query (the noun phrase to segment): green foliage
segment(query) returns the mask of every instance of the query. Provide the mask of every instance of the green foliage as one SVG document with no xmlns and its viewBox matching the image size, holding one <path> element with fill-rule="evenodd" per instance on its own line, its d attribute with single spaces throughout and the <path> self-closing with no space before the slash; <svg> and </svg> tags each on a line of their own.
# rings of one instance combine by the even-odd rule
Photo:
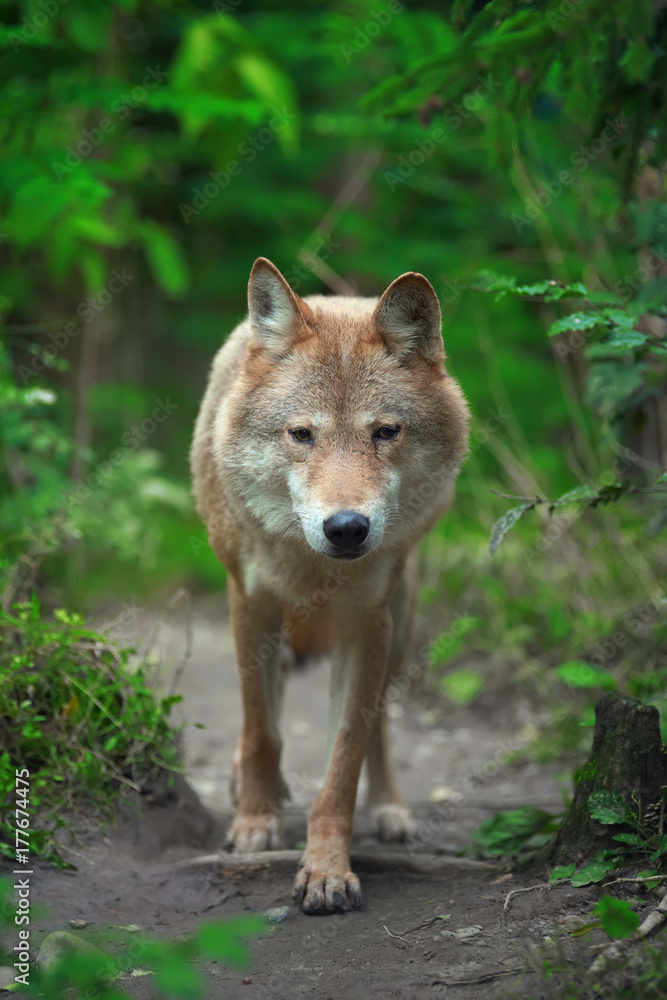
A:
<svg viewBox="0 0 667 1000">
<path fill-rule="evenodd" d="M 492 818 L 483 821 L 475 835 L 474 846 L 478 853 L 485 857 L 490 857 L 515 854 L 527 847 L 533 848 L 541 846 L 548 841 L 557 827 L 554 816 L 534 807 L 523 807 L 515 810 L 496 812 Z"/>
<path fill-rule="evenodd" d="M 626 817 L 627 809 L 623 796 L 616 792 L 612 791 L 599 791 L 592 794 L 589 799 L 589 810 L 591 817 L 604 824 L 610 824 L 623 823 Z"/>
<path fill-rule="evenodd" d="M 548 336 L 561 338 L 555 346 L 556 356 L 562 359 L 581 347 L 594 331 L 598 330 L 598 339 L 586 346 L 585 355 L 589 362 L 585 394 L 588 404 L 607 428 L 616 430 L 646 400 L 661 397 L 667 378 L 667 347 L 661 338 L 635 329 L 641 318 L 646 323 L 650 309 L 642 296 L 610 308 L 593 301 L 596 295 L 579 282 L 576 287 L 545 283 L 534 286 L 519 286 L 516 279 L 481 272 L 477 287 L 486 292 L 495 292 L 499 295 L 530 296 L 546 302 L 554 301 L 554 290 L 562 291 L 564 296 L 581 296 L 590 308 L 590 312 L 573 312 L 553 322 L 547 331 Z M 626 496 L 656 494 L 658 499 L 667 498 L 662 473 L 647 489 L 628 480 L 606 483 L 597 487 L 582 485 L 553 500 L 525 497 L 522 504 L 509 510 L 497 520 L 491 533 L 490 552 L 494 554 L 511 528 L 529 511 L 542 504 L 547 504 L 550 515 L 559 507 L 572 503 L 581 503 L 591 508 L 617 501 Z M 664 290 L 656 305 L 656 317 L 665 309 Z"/>
<path fill-rule="evenodd" d="M 579 887 L 602 881 L 609 872 L 613 870 L 616 866 L 614 861 L 600 856 L 574 872 L 570 879 L 572 886 Z"/>
<path fill-rule="evenodd" d="M 617 679 L 608 671 L 597 669 L 587 663 L 580 661 L 571 661 L 559 665 L 556 669 L 556 673 L 559 679 L 575 688 L 587 689 L 596 688 L 607 690 L 617 690 Z"/>
<path fill-rule="evenodd" d="M 634 913 L 629 902 L 607 895 L 603 895 L 592 912 L 598 917 L 603 928 L 609 937 L 616 939 L 623 939 L 629 937 L 641 925 L 638 915 Z"/>
<path fill-rule="evenodd" d="M 657 883 L 651 880 L 651 875 L 658 875 L 663 864 L 661 860 L 667 852 L 667 836 L 664 832 L 664 807 L 661 814 L 657 832 L 654 823 L 647 823 L 642 814 L 640 803 L 633 794 L 631 805 L 619 792 L 612 790 L 599 790 L 590 795 L 588 803 L 590 817 L 607 826 L 630 826 L 634 832 L 621 831 L 612 835 L 617 846 L 601 850 L 580 869 L 576 865 L 556 866 L 551 870 L 549 881 L 568 880 L 575 887 L 601 882 L 609 872 L 622 868 L 640 854 L 654 866 L 638 873 L 637 878 L 642 880 L 646 889 L 652 888 Z"/>
<path fill-rule="evenodd" d="M 448 673 L 442 680 L 442 688 L 448 697 L 456 704 L 463 705 L 472 701 L 482 689 L 484 682 L 483 675 L 478 671 L 467 668 Z"/>
<path fill-rule="evenodd" d="M 206 981 L 200 969 L 202 963 L 213 960 L 238 969 L 247 968 L 251 960 L 247 939 L 266 934 L 271 928 L 261 915 L 243 915 L 201 925 L 192 935 L 177 941 L 165 941 L 142 934 L 129 934 L 122 928 L 92 935 L 81 932 L 53 932 L 42 942 L 40 963 L 31 963 L 29 985 L 25 995 L 57 998 L 73 995 L 80 997 L 93 995 L 103 1000 L 127 1000 L 134 993 L 128 988 L 132 977 L 150 975 L 160 996 L 167 996 L 179 1000 L 202 1000 L 207 993 Z M 11 883 L 3 878 L 0 882 L 0 914 L 11 915 L 16 908 Z M 12 951 L 4 953 L 0 947 L 0 965 L 12 967 L 16 957 Z"/>
<path fill-rule="evenodd" d="M 479 85 L 480 68 L 502 88 L 502 105 L 495 112 L 491 134 L 496 142 L 496 155 L 510 147 L 518 123 L 548 97 L 562 101 L 565 113 L 589 126 L 589 139 L 601 132 L 613 113 L 628 132 L 621 145 L 626 192 L 639 165 L 641 145 L 651 137 L 655 166 L 667 158 L 667 139 L 661 117 L 652 113 L 663 104 L 667 28 L 658 10 L 645 2 L 630 8 L 618 0 L 607 4 L 596 2 L 584 8 L 564 10 L 560 0 L 551 0 L 533 11 L 516 0 L 503 5 L 490 1 L 474 7 L 468 3 L 454 5 L 448 30 L 437 42 L 434 37 L 430 53 L 410 66 L 407 72 L 397 74 L 378 85 L 367 99 L 368 106 L 392 115 L 403 115 L 424 105 L 434 95 L 442 95 L 448 106 L 456 108 L 456 102 Z"/>
<path fill-rule="evenodd" d="M 0 850 L 12 857 L 14 850 L 14 823 L 15 771 L 27 768 L 30 781 L 30 812 L 38 811 L 30 836 L 31 850 L 51 860 L 59 860 L 53 836 L 62 824 L 63 809 L 72 810 L 91 803 L 103 813 L 107 812 L 115 795 L 124 785 L 139 790 L 144 779 L 157 769 L 180 770 L 174 731 L 169 722 L 170 710 L 181 696 L 157 699 L 150 687 L 146 665 L 131 662 L 132 649 L 118 649 L 108 638 L 86 627 L 80 615 L 56 609 L 53 620 L 44 615 L 37 599 L 17 604 L 8 612 L 0 611 L 0 724 L 2 735 L 0 758 L 0 800 L 3 804 L 0 825 Z"/>
</svg>

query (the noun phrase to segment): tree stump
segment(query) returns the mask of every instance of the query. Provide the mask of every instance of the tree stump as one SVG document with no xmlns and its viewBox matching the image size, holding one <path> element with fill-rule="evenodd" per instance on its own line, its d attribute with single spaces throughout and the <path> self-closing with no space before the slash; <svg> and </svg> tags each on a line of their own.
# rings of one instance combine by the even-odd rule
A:
<svg viewBox="0 0 667 1000">
<path fill-rule="evenodd" d="M 596 719 L 592 751 L 588 761 L 580 771 L 572 803 L 558 832 L 546 852 L 547 861 L 552 864 L 566 864 L 579 861 L 604 848 L 616 843 L 610 837 L 622 829 L 631 829 L 622 824 L 604 825 L 590 817 L 589 798 L 595 792 L 615 792 L 621 795 L 628 806 L 636 812 L 640 808 L 643 824 L 657 833 L 662 799 L 667 782 L 667 753 L 662 745 L 658 710 L 631 698 L 608 693 L 596 704 Z"/>
</svg>

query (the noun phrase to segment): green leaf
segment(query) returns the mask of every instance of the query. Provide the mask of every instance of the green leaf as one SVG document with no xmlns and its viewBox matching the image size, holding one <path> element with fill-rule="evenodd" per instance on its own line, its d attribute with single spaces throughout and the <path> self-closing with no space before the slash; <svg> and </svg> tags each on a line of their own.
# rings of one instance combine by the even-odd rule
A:
<svg viewBox="0 0 667 1000">
<path fill-rule="evenodd" d="M 284 151 L 295 154 L 298 150 L 298 141 L 296 109 L 296 103 L 293 86 L 288 76 L 277 66 L 266 58 L 253 53 L 245 53 L 238 56 L 235 65 L 240 77 L 249 89 L 264 105 L 268 113 L 274 113 L 283 110 L 294 115 L 294 118 L 287 120 L 282 128 L 276 130 L 276 136 Z"/>
<path fill-rule="evenodd" d="M 474 616 L 465 615 L 457 618 L 450 627 L 431 643 L 428 659 L 431 666 L 444 664 L 462 649 L 464 636 L 479 627 L 480 619 Z"/>
<path fill-rule="evenodd" d="M 140 226 L 140 234 L 143 240 L 147 257 L 155 278 L 162 289 L 170 296 L 177 297 L 183 294 L 189 285 L 189 276 L 183 253 L 180 246 L 167 229 L 149 220 L 145 220 Z"/>
<path fill-rule="evenodd" d="M 552 337 L 570 331 L 582 331 L 591 329 L 604 323 L 604 319 L 602 315 L 598 313 L 584 312 L 573 313 L 554 322 L 547 331 L 547 336 Z"/>
<path fill-rule="evenodd" d="M 267 932 L 268 924 L 265 918 L 255 915 L 210 923 L 201 927 L 196 936 L 196 944 L 202 957 L 208 959 L 213 959 L 241 967 L 247 966 L 250 958 L 248 949 L 242 938 L 251 936 L 255 937 Z"/>
<path fill-rule="evenodd" d="M 523 807 L 515 810 L 498 812 L 492 817 L 481 824 L 475 836 L 475 845 L 485 856 L 496 856 L 515 853 L 523 848 L 531 838 L 537 834 L 548 831 L 554 826 L 554 816 L 534 807 Z"/>
<path fill-rule="evenodd" d="M 549 881 L 552 882 L 562 879 L 569 879 L 574 873 L 576 869 L 576 864 L 557 866 L 552 869 L 549 876 Z"/>
<path fill-rule="evenodd" d="M 56 181 L 44 176 L 38 176 L 16 186 L 9 210 L 3 222 L 3 227 L 8 230 L 14 243 L 23 249 L 45 238 L 50 231 L 55 219 L 66 210 L 70 195 L 66 185 L 59 185 Z"/>
<path fill-rule="evenodd" d="M 639 331 L 631 330 L 618 330 L 599 343 L 592 345 L 586 350 L 586 357 L 590 360 L 596 360 L 611 356 L 616 357 L 621 357 L 637 349 L 645 346 L 647 342 L 647 336 Z"/>
<path fill-rule="evenodd" d="M 582 937 L 593 930 L 599 929 L 601 925 L 599 921 L 594 921 L 575 928 L 570 931 L 571 937 L 576 938 Z"/>
<path fill-rule="evenodd" d="M 601 687 L 606 690 L 616 690 L 618 685 L 616 679 L 610 672 L 596 668 L 583 661 L 567 661 L 556 668 L 556 673 L 559 679 L 571 686 L 581 689 L 589 689 L 597 687 Z"/>
<path fill-rule="evenodd" d="M 593 499 L 598 495 L 596 490 L 587 485 L 583 485 L 574 488 L 553 501 L 549 508 L 550 513 L 555 508 L 569 503 L 578 502 L 588 499 Z"/>
<path fill-rule="evenodd" d="M 636 878 L 648 879 L 652 876 L 661 874 L 653 869 L 649 869 L 638 872 Z M 650 890 L 661 883 L 661 879 L 657 878 L 649 882 L 641 883 L 642 887 Z"/>
<path fill-rule="evenodd" d="M 534 503 L 525 503 L 506 512 L 495 524 L 492 531 L 489 547 L 491 555 L 494 555 L 502 542 L 507 532 L 514 526 L 524 513 L 534 507 Z"/>
<path fill-rule="evenodd" d="M 85 217 L 81 216 L 73 220 L 71 224 L 72 232 L 81 237 L 92 242 L 108 246 L 120 247 L 127 241 L 125 235 L 115 227 L 109 224 L 102 219 L 89 216 Z"/>
<path fill-rule="evenodd" d="M 171 997 L 176 997 L 180 1000 L 201 1000 L 205 993 L 206 988 L 204 979 L 200 971 L 184 957 L 176 955 L 162 956 L 157 964 L 155 984 L 161 994 Z"/>
<path fill-rule="evenodd" d="M 626 409 L 633 395 L 644 387 L 644 367 L 638 364 L 628 365 L 613 361 L 597 361 L 591 366 L 586 385 L 586 403 L 604 420 L 609 422 Z"/>
<path fill-rule="evenodd" d="M 591 794 L 588 801 L 590 816 L 599 822 L 608 825 L 626 822 L 628 809 L 622 794 L 615 791 L 598 791 Z"/>
<path fill-rule="evenodd" d="M 661 839 L 660 843 L 656 851 L 651 854 L 651 861 L 655 862 L 661 857 L 667 854 L 667 835 L 663 835 Z"/>
<path fill-rule="evenodd" d="M 599 918 L 603 928 L 609 937 L 617 939 L 627 938 L 635 932 L 640 924 L 640 918 L 631 908 L 631 903 L 609 895 L 604 895 L 598 902 L 592 913 Z"/>
<path fill-rule="evenodd" d="M 625 50 L 619 62 L 619 67 L 623 70 L 623 74 L 628 84 L 645 84 L 649 81 L 656 56 L 643 38 L 636 41 L 628 38 Z"/>
<path fill-rule="evenodd" d="M 572 886 L 582 886 L 601 881 L 614 866 L 614 862 L 592 862 L 573 874 L 571 880 Z"/>
<path fill-rule="evenodd" d="M 634 846 L 638 846 L 641 844 L 641 840 L 637 834 L 625 833 L 614 834 L 613 839 L 619 842 Z"/>
<path fill-rule="evenodd" d="M 479 672 L 468 667 L 451 673 L 444 677 L 442 681 L 442 686 L 449 698 L 457 704 L 463 705 L 472 701 L 481 690 L 484 682 L 483 675 Z"/>
<path fill-rule="evenodd" d="M 85 253 L 83 253 L 79 262 L 84 278 L 87 291 L 91 294 L 96 295 L 105 286 L 108 279 L 108 265 L 105 256 L 95 248 L 91 246 L 86 248 Z"/>
</svg>

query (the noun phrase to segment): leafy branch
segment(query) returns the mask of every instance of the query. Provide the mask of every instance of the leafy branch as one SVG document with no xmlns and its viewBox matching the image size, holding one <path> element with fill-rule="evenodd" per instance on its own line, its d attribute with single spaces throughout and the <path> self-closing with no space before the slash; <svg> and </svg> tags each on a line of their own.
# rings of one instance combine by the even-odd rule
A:
<svg viewBox="0 0 667 1000">
<path fill-rule="evenodd" d="M 555 499 L 550 499 L 539 496 L 530 497 L 509 495 L 493 489 L 493 493 L 507 500 L 521 501 L 520 505 L 509 510 L 496 522 L 492 530 L 490 541 L 490 554 L 494 555 L 507 533 L 523 516 L 526 512 L 538 506 L 547 505 L 548 513 L 552 514 L 557 508 L 569 504 L 582 504 L 588 509 L 618 501 L 623 497 L 633 495 L 658 495 L 667 498 L 667 473 L 662 473 L 651 486 L 646 487 L 634 485 L 628 481 L 614 483 L 597 490 L 587 485 L 580 486 Z"/>
</svg>

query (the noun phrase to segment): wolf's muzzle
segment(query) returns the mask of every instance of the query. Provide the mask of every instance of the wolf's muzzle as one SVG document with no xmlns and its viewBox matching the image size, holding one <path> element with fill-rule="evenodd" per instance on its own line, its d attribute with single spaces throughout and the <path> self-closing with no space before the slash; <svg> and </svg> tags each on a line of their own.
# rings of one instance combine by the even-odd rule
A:
<svg viewBox="0 0 667 1000">
<path fill-rule="evenodd" d="M 369 534 L 370 522 L 366 516 L 355 511 L 343 510 L 332 515 L 323 522 L 323 532 L 328 541 L 337 551 L 336 555 L 351 554 L 363 544 Z"/>
</svg>

